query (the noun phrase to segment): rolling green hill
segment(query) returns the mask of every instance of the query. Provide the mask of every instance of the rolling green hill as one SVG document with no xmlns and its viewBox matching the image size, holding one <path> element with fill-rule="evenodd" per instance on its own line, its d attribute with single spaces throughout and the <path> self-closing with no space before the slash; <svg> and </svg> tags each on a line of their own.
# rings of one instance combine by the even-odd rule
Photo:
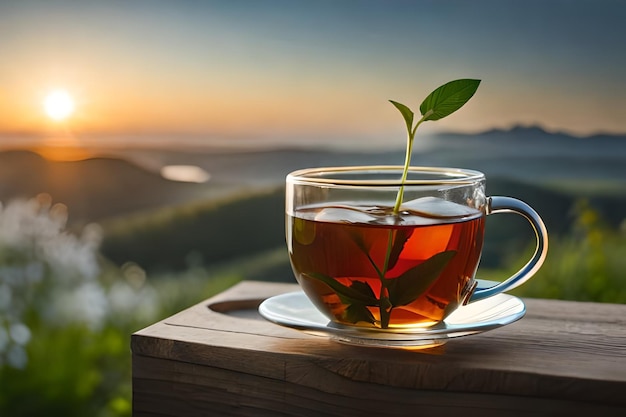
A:
<svg viewBox="0 0 626 417">
<path fill-rule="evenodd" d="M 240 257 L 246 257 L 284 245 L 284 190 L 280 189 L 260 190 L 253 194 L 248 193 L 222 200 L 192 203 L 176 207 L 158 210 L 151 214 L 146 213 L 103 223 L 105 234 L 102 251 L 105 256 L 119 264 L 130 261 L 138 263 L 149 271 L 178 270 L 197 265 L 211 265 L 232 261 Z"/>
</svg>

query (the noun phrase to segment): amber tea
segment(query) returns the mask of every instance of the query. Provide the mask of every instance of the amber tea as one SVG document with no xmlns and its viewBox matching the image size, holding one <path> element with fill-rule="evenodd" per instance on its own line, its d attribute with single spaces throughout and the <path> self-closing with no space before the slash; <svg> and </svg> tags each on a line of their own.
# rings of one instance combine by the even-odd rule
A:
<svg viewBox="0 0 626 417">
<path fill-rule="evenodd" d="M 428 326 L 441 321 L 467 299 L 471 291 L 482 247 L 485 217 L 481 211 L 449 202 L 438 200 L 446 212 L 442 216 L 409 210 L 393 213 L 392 208 L 335 203 L 331 206 L 317 205 L 301 207 L 287 219 L 287 238 L 291 262 L 296 278 L 307 295 L 325 315 L 334 321 L 344 324 L 384 328 L 400 328 Z M 431 208 L 433 199 L 425 199 Z M 450 205 L 456 212 L 450 216 Z"/>
</svg>

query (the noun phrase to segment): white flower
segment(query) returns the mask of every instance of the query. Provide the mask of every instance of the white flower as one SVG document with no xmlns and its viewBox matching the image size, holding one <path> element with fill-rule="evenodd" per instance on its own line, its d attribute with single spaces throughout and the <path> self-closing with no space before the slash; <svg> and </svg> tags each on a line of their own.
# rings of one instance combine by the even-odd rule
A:
<svg viewBox="0 0 626 417">
<path fill-rule="evenodd" d="M 16 345 L 11 345 L 6 355 L 6 359 L 8 364 L 14 368 L 19 369 L 24 369 L 28 361 L 28 358 L 25 350 L 22 346 Z"/>
<path fill-rule="evenodd" d="M 72 289 L 66 288 L 59 289 L 55 291 L 55 296 L 51 298 L 47 308 L 45 317 L 48 321 L 53 322 L 57 325 L 65 325 L 71 323 L 84 323 L 92 329 L 96 330 L 101 327 L 107 315 L 109 309 L 107 296 L 103 287 L 95 282 L 84 282 L 77 287 Z"/>
<path fill-rule="evenodd" d="M 150 320 L 157 313 L 158 307 L 158 295 L 155 289 L 149 286 L 143 286 L 140 288 L 135 288 L 125 282 L 121 281 L 112 285 L 108 294 L 109 301 L 111 308 L 111 313 L 121 317 L 132 317 L 137 320 L 144 321 Z"/>
<path fill-rule="evenodd" d="M 31 333 L 29 328 L 25 324 L 21 323 L 15 323 L 10 326 L 9 331 L 11 338 L 16 344 L 21 345 L 26 345 L 29 341 L 31 337 Z"/>
</svg>

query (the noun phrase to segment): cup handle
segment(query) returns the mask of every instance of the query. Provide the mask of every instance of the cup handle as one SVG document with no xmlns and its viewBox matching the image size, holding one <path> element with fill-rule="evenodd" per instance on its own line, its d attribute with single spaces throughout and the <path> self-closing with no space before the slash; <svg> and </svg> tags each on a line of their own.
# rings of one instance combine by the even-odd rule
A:
<svg viewBox="0 0 626 417">
<path fill-rule="evenodd" d="M 510 197 L 494 196 L 488 198 L 486 213 L 488 215 L 498 213 L 516 213 L 526 218 L 531 225 L 535 233 L 536 239 L 536 248 L 534 253 L 530 260 L 516 273 L 502 282 L 482 288 L 480 284 L 494 284 L 493 282 L 477 280 L 478 284 L 472 295 L 469 298 L 469 302 L 477 301 L 520 286 L 534 275 L 542 265 L 546 257 L 548 248 L 548 234 L 545 225 L 537 212 L 524 202 Z"/>
</svg>

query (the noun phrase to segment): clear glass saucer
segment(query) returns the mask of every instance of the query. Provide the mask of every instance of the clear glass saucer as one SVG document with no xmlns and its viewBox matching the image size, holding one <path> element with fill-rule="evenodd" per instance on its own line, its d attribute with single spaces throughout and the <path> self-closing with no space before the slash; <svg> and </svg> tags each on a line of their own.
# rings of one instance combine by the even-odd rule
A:
<svg viewBox="0 0 626 417">
<path fill-rule="evenodd" d="M 432 327 L 408 329 L 383 329 L 352 327 L 333 323 L 315 307 L 301 290 L 268 298 L 259 305 L 259 313 L 266 319 L 277 324 L 319 335 L 325 335 L 336 341 L 355 345 L 385 347 L 422 348 L 440 345 L 453 338 L 478 334 L 510 324 L 520 319 L 525 315 L 526 309 L 522 300 L 509 294 L 499 294 L 458 308 L 444 321 Z"/>
</svg>

